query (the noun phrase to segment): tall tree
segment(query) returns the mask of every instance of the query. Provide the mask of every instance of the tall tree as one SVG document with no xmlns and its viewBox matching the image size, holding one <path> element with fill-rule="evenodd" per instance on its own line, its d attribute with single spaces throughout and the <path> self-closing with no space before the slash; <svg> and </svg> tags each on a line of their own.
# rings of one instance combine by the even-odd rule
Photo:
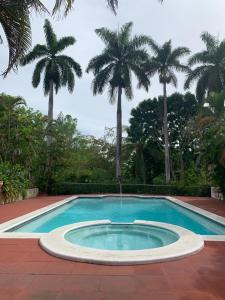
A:
<svg viewBox="0 0 225 300">
<path fill-rule="evenodd" d="M 149 44 L 152 51 L 154 55 L 149 63 L 147 63 L 145 67 L 146 69 L 146 74 L 151 77 L 158 73 L 159 77 L 159 81 L 163 86 L 164 108 L 163 128 L 164 136 L 165 160 L 165 173 L 166 183 L 169 183 L 171 179 L 170 156 L 169 151 L 168 122 L 167 109 L 167 85 L 170 84 L 177 86 L 177 78 L 175 74 L 176 71 L 181 72 L 187 72 L 188 67 L 180 62 L 180 58 L 184 57 L 190 53 L 189 49 L 185 47 L 179 47 L 172 50 L 172 45 L 171 40 L 165 43 L 160 47 L 154 40 L 150 39 Z"/>
<path fill-rule="evenodd" d="M 194 81 L 197 81 L 196 93 L 198 101 L 203 104 L 206 93 L 215 92 L 221 92 L 225 87 L 225 40 L 220 42 L 218 39 L 207 32 L 206 32 L 201 35 L 201 38 L 205 45 L 207 49 L 193 55 L 189 60 L 189 66 L 191 67 L 197 65 L 193 70 L 189 70 L 185 84 L 185 88 L 188 89 Z"/>
<path fill-rule="evenodd" d="M 116 176 L 119 181 L 121 180 L 121 155 L 122 133 L 122 95 L 123 91 L 128 99 L 132 99 L 133 95 L 132 88 L 132 73 L 134 73 L 138 81 L 138 87 L 144 87 L 147 91 L 150 84 L 149 78 L 148 77 L 143 70 L 143 63 L 150 59 L 144 46 L 148 43 L 148 37 L 141 35 L 137 35 L 131 38 L 132 23 L 127 23 L 118 31 L 112 31 L 106 28 L 96 29 L 97 34 L 105 44 L 105 48 L 101 54 L 94 57 L 89 63 L 87 68 L 87 72 L 92 71 L 94 75 L 93 86 L 93 91 L 94 95 L 103 93 L 107 85 L 109 87 L 109 93 L 110 103 L 114 103 L 117 95 L 117 128 L 116 151 Z"/>
<path fill-rule="evenodd" d="M 158 176 L 157 172 L 162 170 L 158 167 L 161 166 L 164 145 L 162 128 L 163 126 L 163 97 L 162 97 L 142 101 L 138 106 L 131 111 L 130 126 L 128 129 L 128 141 L 137 144 L 141 143 L 144 146 L 142 150 L 143 150 L 147 181 L 151 182 L 154 176 Z M 185 171 L 190 165 L 190 161 L 194 161 L 194 152 L 196 145 L 196 140 L 193 136 L 193 134 L 189 127 L 190 120 L 197 114 L 197 102 L 194 95 L 187 93 L 184 95 L 175 93 L 167 98 L 168 108 L 168 129 L 170 140 L 170 153 L 173 158 L 173 173 L 181 177 L 184 175 Z M 139 169 L 143 165 L 139 163 L 136 167 L 140 173 Z M 136 152 L 136 158 L 140 159 L 137 157 L 139 153 Z M 149 160 L 149 157 L 154 157 L 154 159 Z"/>
<path fill-rule="evenodd" d="M 82 71 L 80 65 L 72 58 L 68 56 L 60 54 L 64 49 L 70 46 L 75 44 L 76 40 L 71 36 L 64 37 L 58 40 L 49 21 L 45 20 L 44 29 L 46 40 L 46 45 L 42 45 L 38 44 L 22 59 L 21 64 L 24 66 L 34 61 L 35 60 L 40 59 L 36 66 L 33 74 L 32 83 L 35 88 L 40 84 L 41 78 L 42 73 L 44 72 L 44 94 L 49 95 L 49 99 L 48 114 L 49 123 L 51 123 L 53 119 L 53 113 L 54 91 L 55 89 L 56 94 L 61 87 L 66 86 L 71 93 L 73 92 L 75 85 L 75 75 L 82 77 Z"/>
</svg>

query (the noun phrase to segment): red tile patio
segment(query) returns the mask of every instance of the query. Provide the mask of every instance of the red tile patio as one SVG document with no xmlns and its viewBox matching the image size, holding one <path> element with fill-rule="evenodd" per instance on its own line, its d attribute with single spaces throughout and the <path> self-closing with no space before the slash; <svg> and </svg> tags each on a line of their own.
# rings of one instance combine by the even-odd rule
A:
<svg viewBox="0 0 225 300">
<path fill-rule="evenodd" d="M 203 251 L 195 255 L 178 261 L 138 266 L 103 266 L 72 262 L 56 258 L 49 255 L 40 248 L 36 239 L 0 239 L 0 300 L 7 300 L 45 300 L 151 300 L 225 300 L 225 242 L 207 242 Z M 0 223 L 65 198 L 65 197 L 41 197 L 11 204 L 0 207 Z M 213 212 L 225 216 L 225 203 L 207 198 L 199 198 L 177 197 L 180 199 Z"/>
</svg>

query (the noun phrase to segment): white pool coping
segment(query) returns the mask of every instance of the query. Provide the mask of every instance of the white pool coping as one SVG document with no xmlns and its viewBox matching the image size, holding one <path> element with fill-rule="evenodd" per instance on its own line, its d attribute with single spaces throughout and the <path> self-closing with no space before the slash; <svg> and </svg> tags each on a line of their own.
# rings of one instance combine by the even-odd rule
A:
<svg viewBox="0 0 225 300">
<path fill-rule="evenodd" d="M 46 235 L 46 233 L 33 233 L 11 232 L 5 232 L 12 228 L 20 226 L 22 223 L 27 222 L 31 220 L 49 212 L 71 201 L 87 197 L 89 198 L 108 197 L 120 197 L 120 195 L 110 194 L 104 194 L 102 195 L 90 195 L 84 196 L 86 195 L 79 196 L 75 195 L 58 202 L 32 212 L 13 219 L 4 223 L 0 224 L 0 238 L 19 238 L 17 239 L 23 238 L 27 239 L 28 238 L 39 238 L 42 236 Z M 159 196 L 147 196 L 131 194 L 126 194 L 123 196 L 138 198 L 143 198 L 165 199 L 187 209 L 191 211 L 199 214 L 203 216 L 224 226 L 225 226 L 225 218 L 217 215 L 195 206 L 184 202 L 173 197 L 161 195 Z M 225 235 L 201 235 L 205 241 L 225 241 Z"/>
<path fill-rule="evenodd" d="M 204 241 L 202 237 L 188 230 L 181 227 L 165 223 L 144 221 L 138 220 L 133 223 L 135 225 L 141 225 L 166 229 L 176 233 L 180 237 L 177 241 L 169 245 L 163 247 L 141 250 L 125 250 L 121 251 L 117 250 L 103 250 L 85 247 L 70 242 L 65 239 L 65 234 L 72 230 L 91 226 L 112 224 L 112 222 L 108 220 L 103 220 L 101 221 L 83 222 L 64 226 L 56 229 L 41 237 L 39 242 L 42 248 L 50 254 L 60 258 L 75 261 L 111 265 L 128 265 L 152 263 L 175 260 L 189 256 L 199 252 L 204 246 Z"/>
</svg>

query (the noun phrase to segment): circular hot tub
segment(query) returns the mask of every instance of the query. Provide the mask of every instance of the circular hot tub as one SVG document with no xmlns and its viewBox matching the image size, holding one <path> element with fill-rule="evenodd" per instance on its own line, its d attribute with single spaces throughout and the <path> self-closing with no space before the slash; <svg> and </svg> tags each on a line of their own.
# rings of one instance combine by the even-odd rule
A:
<svg viewBox="0 0 225 300">
<path fill-rule="evenodd" d="M 167 229 L 154 226 L 145 225 L 137 224 L 103 224 L 101 225 L 97 225 L 87 226 L 77 229 L 71 230 L 65 234 L 65 239 L 73 244 L 85 247 L 103 250 L 118 250 L 122 251 L 131 250 L 140 250 L 156 248 L 166 246 L 175 242 L 180 238 L 178 234 Z"/>
<path fill-rule="evenodd" d="M 145 221 L 136 221 L 130 224 L 114 224 L 107 220 L 101 221 L 85 222 L 63 226 L 41 237 L 40 244 L 47 252 L 55 256 L 70 260 L 101 264 L 116 265 L 125 265 L 140 264 L 158 262 L 178 259 L 198 252 L 203 248 L 204 244 L 202 237 L 188 230 L 171 224 Z"/>
</svg>

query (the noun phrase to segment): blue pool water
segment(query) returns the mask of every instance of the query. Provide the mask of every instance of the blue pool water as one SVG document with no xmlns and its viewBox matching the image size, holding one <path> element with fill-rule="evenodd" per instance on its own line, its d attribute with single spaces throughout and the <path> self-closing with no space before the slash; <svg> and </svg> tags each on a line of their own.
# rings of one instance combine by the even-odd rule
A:
<svg viewBox="0 0 225 300">
<path fill-rule="evenodd" d="M 86 247 L 104 250 L 141 250 L 161 247 L 166 246 L 177 241 L 179 237 L 176 233 L 162 228 L 158 228 L 153 226 L 120 224 L 107 224 L 105 225 L 101 225 L 89 226 L 69 231 L 65 236 L 65 239 L 74 244 Z"/>
<path fill-rule="evenodd" d="M 198 234 L 205 235 L 225 235 L 225 226 L 219 224 L 187 209 L 175 204 L 168 200 L 155 198 L 145 199 L 130 197 L 126 197 L 122 200 L 118 197 L 107 197 L 105 198 L 81 198 L 72 201 L 58 208 L 53 211 L 41 216 L 34 220 L 32 220 L 15 229 L 9 230 L 15 232 L 24 232 L 45 233 L 62 226 L 69 224 L 86 221 L 102 220 L 107 219 L 113 222 L 122 222 L 127 223 L 132 222 L 135 220 L 142 220 L 163 222 L 177 225 L 188 229 Z"/>
</svg>

